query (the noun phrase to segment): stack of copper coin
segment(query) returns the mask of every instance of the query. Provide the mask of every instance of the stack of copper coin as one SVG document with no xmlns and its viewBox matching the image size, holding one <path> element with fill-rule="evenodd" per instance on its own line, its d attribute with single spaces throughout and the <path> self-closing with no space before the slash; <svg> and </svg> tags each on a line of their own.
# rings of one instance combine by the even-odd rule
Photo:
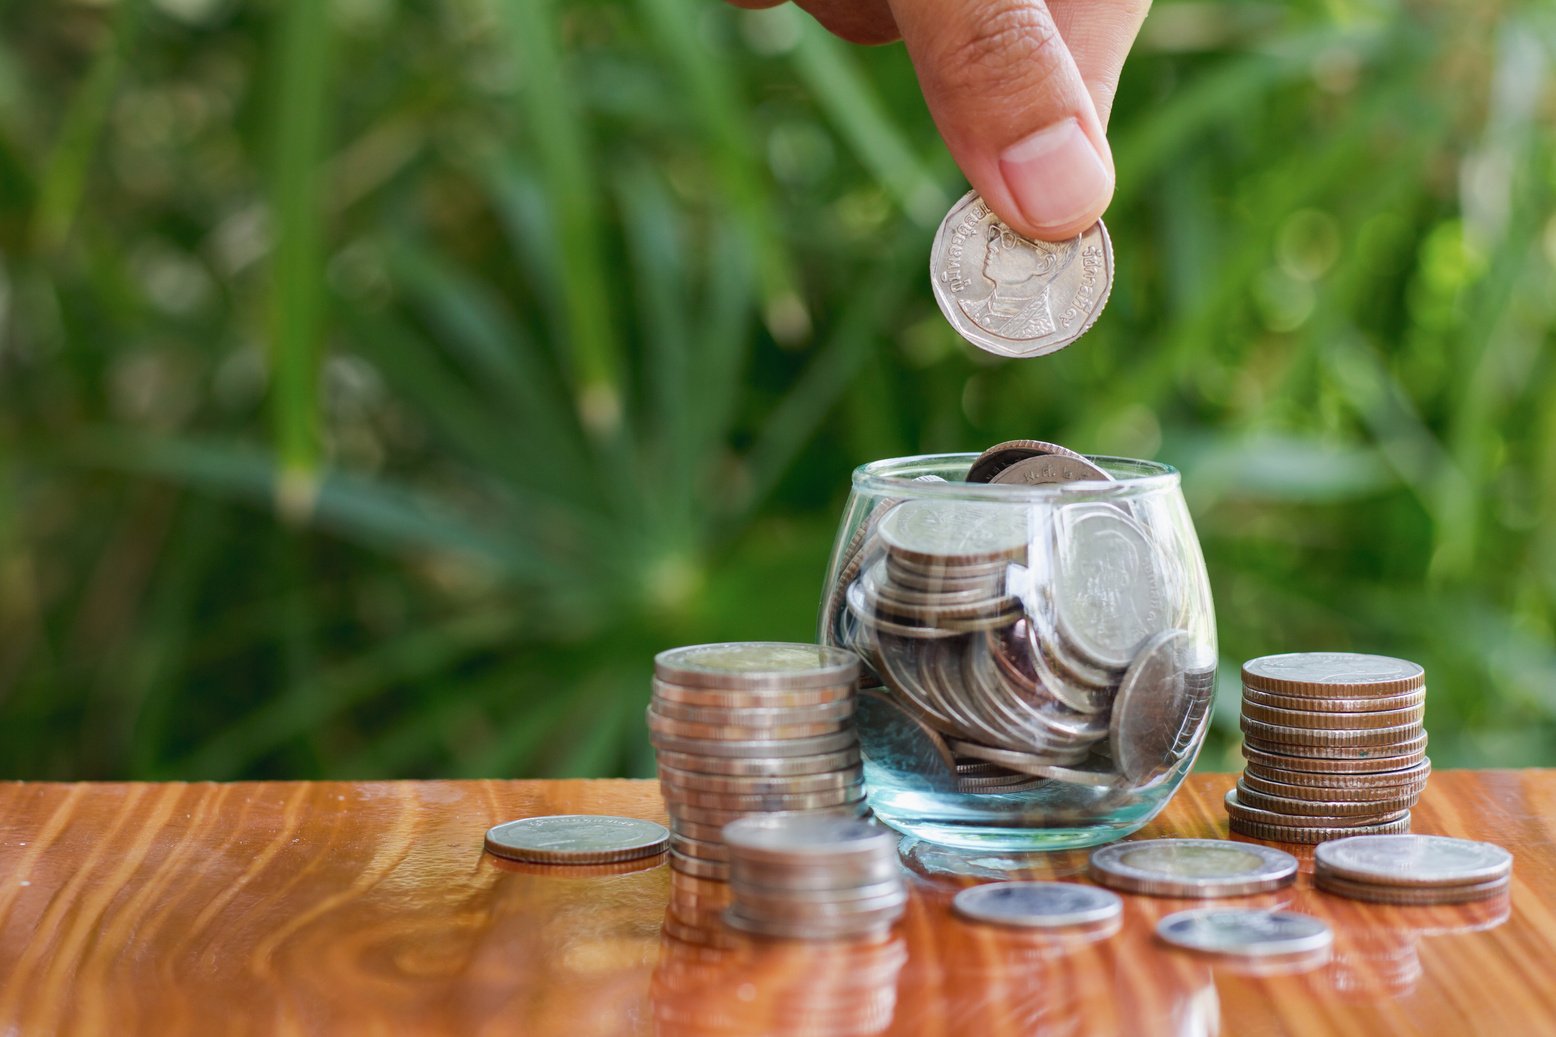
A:
<svg viewBox="0 0 1556 1037">
<path fill-rule="evenodd" d="M 757 812 L 798 811 L 857 816 L 865 811 L 860 757 L 853 723 L 859 661 L 849 650 L 813 645 L 769 642 L 746 642 L 683 647 L 662 652 L 656 658 L 652 701 L 646 718 L 655 750 L 661 787 L 670 817 L 671 866 L 697 877 L 727 879 L 727 855 L 720 833 L 726 823 Z"/>
<path fill-rule="evenodd" d="M 1314 884 L 1319 889 L 1357 900 L 1400 905 L 1457 904 L 1500 897 L 1511 888 L 1512 854 L 1496 844 L 1438 836 L 1409 835 L 1405 836 L 1360 836 L 1327 843 L 1315 850 Z"/>
<path fill-rule="evenodd" d="M 1103 787 L 1144 786 L 1182 760 L 1206 717 L 1213 690 L 1214 661 L 1194 658 L 1192 635 L 1178 626 L 1182 609 L 1174 574 L 1160 560 L 1152 530 L 1125 506 L 1102 502 L 1071 505 L 1055 520 L 1029 505 L 1012 489 L 1010 499 L 964 500 L 950 487 L 944 496 L 885 502 L 857 530 L 842 554 L 824 622 L 826 636 L 860 651 L 888 690 L 865 732 L 910 730 L 943 763 L 942 784 L 951 792 L 998 795 L 1038 788 L 1053 780 Z M 1029 486 L 1047 483 L 1112 482 L 1114 478 L 1086 457 L 1060 446 L 1031 440 L 1002 443 L 984 452 L 970 467 L 967 482 Z"/>
<path fill-rule="evenodd" d="M 896 859 L 896 838 L 889 830 L 868 821 L 792 813 L 748 817 L 725 826 L 724 837 L 729 856 L 732 899 L 725 918 L 732 927 L 755 935 L 796 939 L 833 939 L 883 936 L 903 912 L 908 896 Z"/>
<path fill-rule="evenodd" d="M 1426 689 L 1424 670 L 1415 663 L 1381 656 L 1349 653 L 1301 653 L 1261 657 L 1244 664 L 1242 719 L 1246 772 L 1225 799 L 1232 831 L 1258 839 L 1309 844 L 1352 836 L 1401 833 L 1410 830 L 1410 811 L 1424 790 L 1430 770 L 1423 719 Z"/>
</svg>

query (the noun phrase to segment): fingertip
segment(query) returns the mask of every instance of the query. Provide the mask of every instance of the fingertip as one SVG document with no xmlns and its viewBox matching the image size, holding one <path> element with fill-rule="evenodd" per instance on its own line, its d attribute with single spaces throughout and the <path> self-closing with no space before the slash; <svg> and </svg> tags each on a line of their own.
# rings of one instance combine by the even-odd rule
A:
<svg viewBox="0 0 1556 1037">
<path fill-rule="evenodd" d="M 1111 155 L 1107 153 L 1105 137 L 1100 146 L 1082 127 L 1079 119 L 1072 115 L 1035 132 L 1000 152 L 998 162 L 1001 184 L 1011 212 L 1005 212 L 996 197 L 989 204 L 1017 231 L 1039 240 L 1061 240 L 1084 231 L 1101 217 L 1113 195 L 1114 177 Z"/>
</svg>

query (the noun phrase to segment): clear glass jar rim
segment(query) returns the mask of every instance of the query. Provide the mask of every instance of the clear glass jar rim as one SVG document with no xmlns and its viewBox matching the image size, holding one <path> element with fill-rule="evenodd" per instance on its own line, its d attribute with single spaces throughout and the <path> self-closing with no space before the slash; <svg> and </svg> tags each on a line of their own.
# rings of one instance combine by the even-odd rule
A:
<svg viewBox="0 0 1556 1037">
<path fill-rule="evenodd" d="M 1161 462 L 1106 455 L 1084 455 L 1114 476 L 1114 481 L 1072 482 L 1032 485 L 921 481 L 915 477 L 930 469 L 954 466 L 969 467 L 979 453 L 944 453 L 882 459 L 859 466 L 851 474 L 855 491 L 893 497 L 998 501 L 1015 503 L 1084 500 L 1118 500 L 1177 490 L 1181 479 L 1178 469 Z"/>
</svg>

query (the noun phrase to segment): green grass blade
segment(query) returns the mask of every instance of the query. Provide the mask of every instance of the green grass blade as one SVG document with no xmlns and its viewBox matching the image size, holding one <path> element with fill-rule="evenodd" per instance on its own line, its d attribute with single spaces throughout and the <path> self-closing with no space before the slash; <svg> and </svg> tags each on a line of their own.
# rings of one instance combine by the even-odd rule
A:
<svg viewBox="0 0 1556 1037">
<path fill-rule="evenodd" d="M 58 250 L 68 238 L 80 208 L 90 168 L 125 67 L 136 41 L 143 13 L 139 3 L 123 3 L 116 9 L 105 46 L 97 55 L 84 81 L 75 92 L 56 142 L 38 177 L 39 193 L 33 215 L 33 243 L 36 250 L 44 255 Z"/>
<path fill-rule="evenodd" d="M 279 9 L 274 77 L 273 148 L 270 158 L 270 188 L 275 240 L 270 263 L 270 349 L 272 421 L 278 462 L 277 501 L 284 515 L 305 515 L 313 503 L 321 457 L 319 387 L 324 306 L 323 170 L 331 99 L 329 93 L 332 31 L 326 3 L 292 0 Z"/>
<path fill-rule="evenodd" d="M 942 219 L 951 201 L 916 154 L 902 131 L 889 119 L 873 87 L 860 71 L 854 52 L 812 19 L 791 8 L 779 8 L 764 17 L 784 17 L 800 21 L 799 42 L 789 58 L 816 104 L 824 110 L 853 152 L 908 217 L 923 227 L 935 227 Z"/>
<path fill-rule="evenodd" d="M 747 456 L 750 473 L 749 495 L 742 503 L 746 510 L 760 505 L 846 390 L 871 350 L 879 346 L 878 329 L 888 324 L 912 282 L 912 271 L 923 264 L 915 246 L 922 237 L 916 232 L 903 235 L 853 295 L 802 376 L 772 413 Z"/>
<path fill-rule="evenodd" d="M 686 290 L 689 273 L 678 215 L 659 177 L 644 164 L 620 168 L 614 179 L 638 308 L 643 347 L 644 399 L 639 430 L 646 467 L 643 498 L 672 537 L 687 535 L 693 524 L 691 491 L 696 472 L 696 422 L 691 395 L 690 347 L 692 300 Z"/>
<path fill-rule="evenodd" d="M 593 472 L 594 464 L 578 433 L 581 427 L 568 406 L 562 384 L 532 340 L 486 284 L 480 282 L 427 249 L 404 242 L 391 247 L 390 267 L 443 346 L 460 359 L 474 383 L 488 387 L 493 399 L 503 403 L 509 443 L 538 472 L 548 474 L 547 485 L 570 484 L 584 491 L 588 484 L 577 479 L 580 472 Z"/>
<path fill-rule="evenodd" d="M 708 159 L 716 171 L 719 187 L 745 237 L 745 246 L 756 259 L 755 267 L 762 289 L 764 321 L 777 341 L 791 344 L 809 337 L 812 319 L 797 286 L 798 280 L 787 245 L 774 218 L 770 197 L 771 179 L 761 161 L 748 116 L 740 107 L 742 88 L 729 63 L 698 42 L 698 34 L 687 30 L 703 16 L 704 8 L 694 0 L 638 0 L 660 52 L 666 56 L 681 78 L 691 112 L 700 126 Z"/>
<path fill-rule="evenodd" d="M 528 0 L 500 4 L 508 30 L 507 37 L 524 76 L 520 94 L 527 139 L 539 158 L 555 220 L 548 240 L 560 259 L 563 306 L 562 337 L 568 343 L 578 409 L 585 426 L 600 436 L 612 437 L 620 428 L 623 402 L 621 361 L 612 323 L 612 302 L 617 295 L 606 272 L 603 214 L 587 127 L 561 56 L 568 52 L 559 27 L 557 0 Z"/>
</svg>

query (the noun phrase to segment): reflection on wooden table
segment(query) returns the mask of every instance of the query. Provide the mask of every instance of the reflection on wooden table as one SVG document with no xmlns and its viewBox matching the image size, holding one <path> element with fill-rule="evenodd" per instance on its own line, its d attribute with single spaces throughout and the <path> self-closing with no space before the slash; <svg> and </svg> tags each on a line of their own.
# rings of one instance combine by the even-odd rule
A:
<svg viewBox="0 0 1556 1037">
<path fill-rule="evenodd" d="M 1313 890 L 1307 871 L 1288 890 L 1222 902 L 1310 911 L 1335 927 L 1333 953 L 1281 969 L 1201 958 L 1161 946 L 1151 934 L 1161 916 L 1202 902 L 1127 896 L 1123 921 L 1096 931 L 1045 935 L 966 923 L 949 911 L 955 890 L 986 877 L 1079 878 L 1084 852 L 1039 856 L 1011 875 L 1007 861 L 954 858 L 967 875 L 943 872 L 953 859 L 921 844 L 905 855 L 913 897 L 905 917 L 886 940 L 816 943 L 750 940 L 717 924 L 727 893 L 719 884 L 671 874 L 662 859 L 586 869 L 518 865 L 481 854 L 481 836 L 492 823 L 545 813 L 598 812 L 663 819 L 657 788 L 650 782 L 481 782 L 194 785 L 0 785 L 0 1033 L 346 1032 L 714 1035 L 941 1034 L 953 1037 L 1047 1034 L 1493 1033 L 1501 1037 L 1556 1031 L 1553 819 L 1556 815 L 1556 771 L 1438 773 L 1416 814 L 1416 831 L 1495 840 L 1515 853 L 1512 897 L 1453 907 L 1390 907 L 1353 902 Z M 1221 797 L 1231 776 L 1195 776 L 1144 836 L 1225 836 Z"/>
</svg>

